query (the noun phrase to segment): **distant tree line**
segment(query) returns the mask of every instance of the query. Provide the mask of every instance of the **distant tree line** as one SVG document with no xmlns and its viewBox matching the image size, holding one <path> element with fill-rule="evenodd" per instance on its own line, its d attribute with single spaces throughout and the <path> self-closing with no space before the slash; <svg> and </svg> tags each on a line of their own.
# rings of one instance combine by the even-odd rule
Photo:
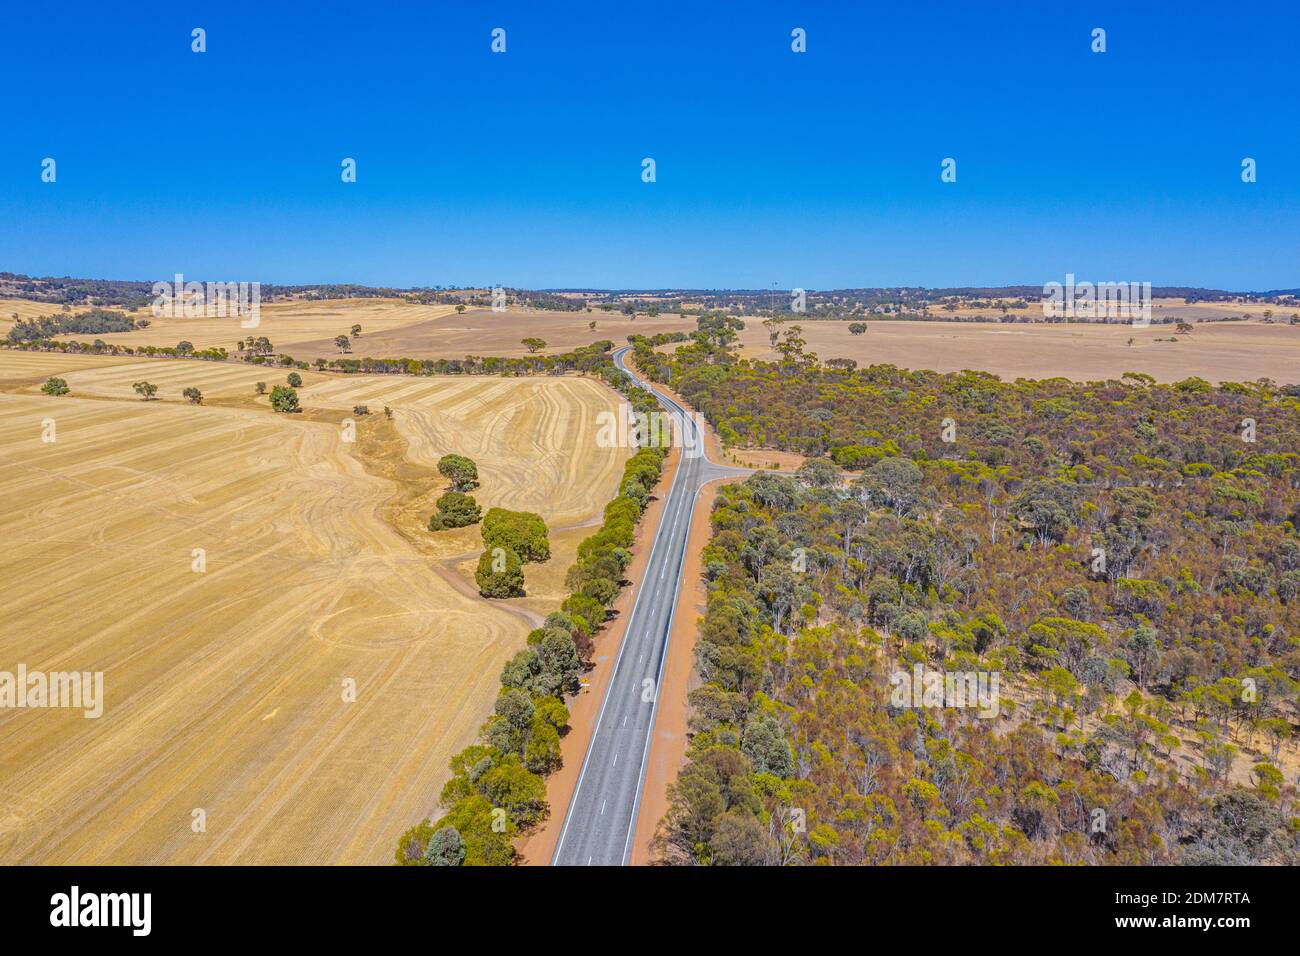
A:
<svg viewBox="0 0 1300 956">
<path fill-rule="evenodd" d="M 88 311 L 66 315 L 54 315 L 16 321 L 6 336 L 11 343 L 21 343 L 47 340 L 55 336 L 73 333 L 94 334 L 107 334 L 133 331 L 136 322 L 123 313 L 100 309 L 93 309 Z"/>
</svg>

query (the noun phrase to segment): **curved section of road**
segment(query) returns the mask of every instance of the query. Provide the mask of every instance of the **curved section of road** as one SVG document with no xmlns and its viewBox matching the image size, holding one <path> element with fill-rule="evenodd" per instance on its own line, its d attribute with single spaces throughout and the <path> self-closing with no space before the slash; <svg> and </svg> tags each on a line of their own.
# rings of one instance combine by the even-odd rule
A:
<svg viewBox="0 0 1300 956">
<path fill-rule="evenodd" d="M 638 583 L 628 625 L 552 860 L 553 865 L 625 865 L 629 859 L 657 706 L 657 698 L 681 581 L 694 503 L 701 486 L 720 477 L 752 473 L 747 469 L 719 465 L 708 459 L 702 431 L 685 408 L 634 374 L 623 361 L 630 348 L 624 347 L 614 352 L 615 365 L 639 385 L 651 392 L 667 411 L 674 414 L 683 453 L 663 511 L 643 580 Z"/>
</svg>

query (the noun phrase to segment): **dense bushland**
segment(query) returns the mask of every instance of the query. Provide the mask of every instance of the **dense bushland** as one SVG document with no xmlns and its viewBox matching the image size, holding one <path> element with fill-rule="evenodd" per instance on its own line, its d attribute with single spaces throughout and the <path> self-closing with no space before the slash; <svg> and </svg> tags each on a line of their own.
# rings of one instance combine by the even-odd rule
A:
<svg viewBox="0 0 1300 956">
<path fill-rule="evenodd" d="M 827 368 L 790 340 L 779 363 L 741 362 L 710 332 L 669 356 L 638 345 L 638 366 L 691 401 L 732 445 L 774 446 L 815 456 L 794 476 L 760 474 L 719 494 L 704 562 L 709 596 L 695 661 L 705 684 L 692 693 L 690 763 L 678 779 L 657 845 L 664 860 L 680 863 L 1297 863 L 1296 754 L 1293 745 L 1300 653 L 1300 398 L 1268 381 L 1214 387 L 1198 379 L 1163 386 L 1138 373 L 1111 382 L 1002 381 L 976 371 L 947 375 L 889 367 Z M 918 664 L 934 671 L 998 673 L 1002 680 L 1000 714 L 991 720 L 968 708 L 894 706 L 889 678 Z"/>
</svg>

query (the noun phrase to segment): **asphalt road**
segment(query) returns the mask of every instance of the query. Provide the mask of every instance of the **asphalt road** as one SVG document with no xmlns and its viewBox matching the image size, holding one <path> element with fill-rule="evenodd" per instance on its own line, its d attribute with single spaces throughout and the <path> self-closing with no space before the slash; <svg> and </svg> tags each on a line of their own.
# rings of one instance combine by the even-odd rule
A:
<svg viewBox="0 0 1300 956">
<path fill-rule="evenodd" d="M 719 465 L 708 459 L 700 429 L 681 406 L 627 369 L 623 360 L 630 347 L 614 352 L 615 364 L 639 384 L 653 392 L 665 410 L 678 413 L 687 433 L 683 441 L 683 454 L 668 494 L 643 580 L 633 583 L 637 590 L 626 631 L 552 861 L 553 865 L 625 865 L 629 860 L 657 705 L 657 694 L 680 587 L 693 507 L 701 486 L 724 475 L 749 474 L 750 470 Z M 700 451 L 697 455 L 688 454 L 690 447 Z"/>
</svg>

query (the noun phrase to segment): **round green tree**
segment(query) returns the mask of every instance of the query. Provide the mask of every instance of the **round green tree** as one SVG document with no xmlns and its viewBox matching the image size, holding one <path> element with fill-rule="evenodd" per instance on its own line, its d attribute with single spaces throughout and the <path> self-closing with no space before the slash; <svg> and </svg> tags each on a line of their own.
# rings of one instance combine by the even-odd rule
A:
<svg viewBox="0 0 1300 956">
<path fill-rule="evenodd" d="M 435 866 L 459 866 L 463 864 L 466 853 L 465 844 L 458 830 L 450 825 L 436 831 L 430 839 L 425 854 L 425 864 Z"/>
<path fill-rule="evenodd" d="M 439 472 L 451 482 L 453 491 L 463 492 L 471 490 L 478 485 L 478 474 L 475 462 L 468 458 L 457 454 L 447 454 L 440 459 L 437 466 Z"/>
<path fill-rule="evenodd" d="M 499 547 L 507 548 L 528 562 L 539 562 L 548 560 L 550 556 L 548 530 L 542 517 L 535 513 L 512 511 L 500 508 L 491 508 L 484 517 L 481 531 L 484 542 L 488 548 Z"/>
<path fill-rule="evenodd" d="M 464 493 L 451 491 L 441 496 L 436 503 L 437 511 L 429 520 L 429 531 L 437 531 L 445 529 L 463 527 L 477 523 L 481 517 L 481 509 L 473 497 Z"/>
<path fill-rule="evenodd" d="M 524 596 L 524 576 L 522 570 L 522 563 L 517 553 L 507 547 L 488 547 L 481 556 L 475 574 L 475 579 L 482 596 L 496 598 Z"/>
<path fill-rule="evenodd" d="M 300 411 L 297 392 L 292 387 L 276 385 L 272 390 L 270 397 L 270 402 L 275 412 L 292 413 Z"/>
</svg>

